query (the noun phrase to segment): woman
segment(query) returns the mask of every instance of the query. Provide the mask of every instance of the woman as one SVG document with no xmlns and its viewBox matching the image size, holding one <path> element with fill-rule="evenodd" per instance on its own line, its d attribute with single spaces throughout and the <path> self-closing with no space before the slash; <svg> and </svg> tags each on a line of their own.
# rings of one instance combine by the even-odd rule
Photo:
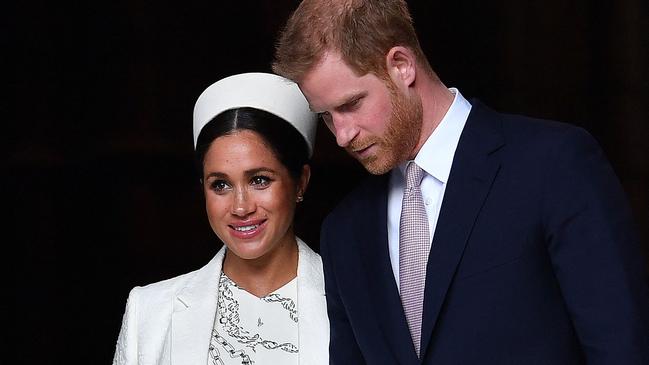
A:
<svg viewBox="0 0 649 365">
<path fill-rule="evenodd" d="M 293 233 L 293 220 L 296 204 L 301 201 L 310 177 L 309 159 L 314 143 L 316 118 L 295 84 L 279 76 L 260 73 L 246 73 L 225 78 L 208 87 L 198 99 L 194 111 L 194 140 L 209 222 L 224 246 L 208 264 L 199 270 L 168 280 L 133 289 L 130 293 L 113 364 L 328 364 L 329 325 L 326 310 L 321 258 Z"/>
</svg>

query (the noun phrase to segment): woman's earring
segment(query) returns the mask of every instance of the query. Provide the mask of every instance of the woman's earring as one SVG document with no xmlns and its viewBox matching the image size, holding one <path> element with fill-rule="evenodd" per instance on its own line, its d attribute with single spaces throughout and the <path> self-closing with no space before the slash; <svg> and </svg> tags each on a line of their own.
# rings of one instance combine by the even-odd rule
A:
<svg viewBox="0 0 649 365">
<path fill-rule="evenodd" d="M 303 201 L 304 199 L 302 195 L 298 195 L 296 201 L 297 203 L 298 201 L 298 203 Z"/>
</svg>

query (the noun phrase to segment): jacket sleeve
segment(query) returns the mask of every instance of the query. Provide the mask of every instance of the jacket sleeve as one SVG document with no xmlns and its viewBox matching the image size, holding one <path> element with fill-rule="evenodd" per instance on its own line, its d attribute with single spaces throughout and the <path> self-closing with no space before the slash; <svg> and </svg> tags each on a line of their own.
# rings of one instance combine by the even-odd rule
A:
<svg viewBox="0 0 649 365">
<path fill-rule="evenodd" d="M 332 260 L 333 253 L 331 252 L 332 246 L 330 235 L 332 231 L 327 221 L 323 225 L 321 234 L 320 247 L 321 254 L 323 261 L 323 265 L 325 281 L 325 289 L 327 301 L 327 309 L 330 325 L 329 364 L 363 364 L 365 363 L 351 326 L 345 309 L 338 290 L 337 280 L 335 276 L 335 269 Z"/>
<path fill-rule="evenodd" d="M 118 338 L 112 365 L 135 365 L 139 363 L 138 358 L 138 342 L 137 338 L 138 326 L 138 315 L 137 311 L 138 297 L 138 287 L 134 287 L 131 291 L 128 298 L 120 332 Z"/>
<path fill-rule="evenodd" d="M 548 175 L 544 211 L 546 238 L 553 268 L 588 364 L 649 364 L 649 289 L 646 266 L 625 195 L 613 171 L 595 140 L 586 132 L 580 129 L 569 129 L 555 150 L 554 173 Z"/>
</svg>

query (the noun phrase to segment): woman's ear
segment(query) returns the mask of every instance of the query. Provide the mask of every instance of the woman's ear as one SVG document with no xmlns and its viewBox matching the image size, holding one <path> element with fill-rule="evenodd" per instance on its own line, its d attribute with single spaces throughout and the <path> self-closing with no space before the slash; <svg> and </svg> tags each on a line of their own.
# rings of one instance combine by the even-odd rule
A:
<svg viewBox="0 0 649 365">
<path fill-rule="evenodd" d="M 401 46 L 395 46 L 390 49 L 386 55 L 386 66 L 388 74 L 393 82 L 397 87 L 406 89 L 412 85 L 416 78 L 416 58 L 414 53 L 409 48 Z"/>
<path fill-rule="evenodd" d="M 298 182 L 297 191 L 297 202 L 301 202 L 308 186 L 308 185 L 310 178 L 311 172 L 310 167 L 308 164 L 304 164 L 302 168 L 302 172 L 300 178 Z"/>
</svg>

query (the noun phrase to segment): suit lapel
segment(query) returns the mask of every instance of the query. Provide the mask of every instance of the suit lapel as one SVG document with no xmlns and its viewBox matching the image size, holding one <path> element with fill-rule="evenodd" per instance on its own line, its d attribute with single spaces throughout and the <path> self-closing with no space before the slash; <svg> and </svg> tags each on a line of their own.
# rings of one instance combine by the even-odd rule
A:
<svg viewBox="0 0 649 365">
<path fill-rule="evenodd" d="M 360 244 L 359 251 L 367 276 L 366 281 L 369 294 L 367 300 L 369 300 L 368 307 L 373 308 L 377 323 L 382 330 L 385 339 L 399 363 L 413 363 L 418 362 L 410 336 L 397 287 L 391 267 L 388 248 L 387 229 L 387 197 L 389 174 L 387 174 L 376 178 L 366 191 L 365 200 L 361 205 L 365 211 L 357 213 L 368 218 L 359 221 L 356 240 Z"/>
<path fill-rule="evenodd" d="M 218 283 L 225 251 L 224 246 L 207 265 L 198 271 L 194 277 L 177 295 L 174 302 L 174 311 L 172 315 L 171 332 L 171 364 L 207 364 L 207 358 L 212 329 L 217 306 L 218 294 Z"/>
<path fill-rule="evenodd" d="M 489 192 L 500 166 L 500 161 L 495 151 L 504 144 L 499 120 L 496 114 L 489 111 L 477 102 L 473 100 L 473 107 L 459 141 L 442 204 L 428 260 L 425 293 L 422 329 L 422 358 L 428 348 L 439 314 L 472 230 L 475 221 Z"/>
</svg>

